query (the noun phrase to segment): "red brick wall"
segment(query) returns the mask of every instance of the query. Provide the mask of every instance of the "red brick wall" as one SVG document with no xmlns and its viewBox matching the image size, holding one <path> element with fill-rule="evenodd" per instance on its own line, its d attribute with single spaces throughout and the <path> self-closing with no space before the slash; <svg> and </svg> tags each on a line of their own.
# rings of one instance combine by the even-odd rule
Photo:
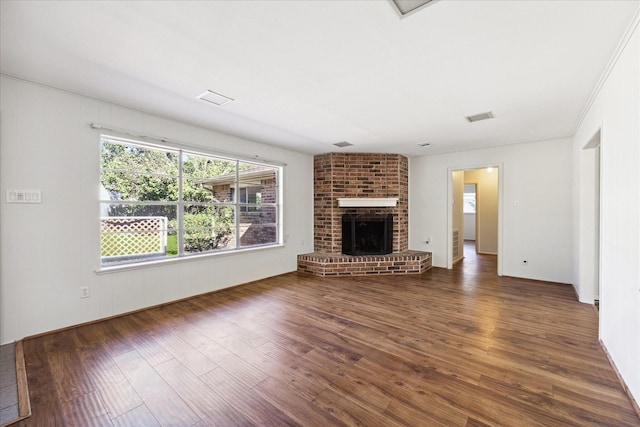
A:
<svg viewBox="0 0 640 427">
<path fill-rule="evenodd" d="M 262 206 L 261 210 L 254 211 L 246 210 L 238 212 L 239 220 L 240 244 L 243 246 L 249 246 L 277 242 L 277 212 L 275 208 L 271 206 Z M 276 194 L 277 188 L 275 179 L 262 179 L 261 186 L 262 203 L 276 203 Z M 214 197 L 219 201 L 231 202 L 231 184 L 223 184 L 214 187 Z M 235 233 L 227 245 L 230 247 L 236 247 L 236 243 Z"/>
<path fill-rule="evenodd" d="M 408 158 L 397 154 L 359 153 L 327 153 L 314 157 L 314 244 L 316 252 L 333 253 L 341 253 L 341 218 L 344 213 L 394 215 L 393 253 L 408 250 Z M 366 197 L 378 198 L 395 197 L 399 199 L 397 206 L 392 208 L 339 208 L 337 198 Z"/>
<path fill-rule="evenodd" d="M 353 276 L 381 274 L 420 274 L 431 268 L 431 253 L 416 251 L 406 251 L 401 254 L 396 254 L 369 256 L 329 255 L 320 255 L 316 253 L 297 255 L 297 270 L 303 272 L 321 276 Z"/>
</svg>

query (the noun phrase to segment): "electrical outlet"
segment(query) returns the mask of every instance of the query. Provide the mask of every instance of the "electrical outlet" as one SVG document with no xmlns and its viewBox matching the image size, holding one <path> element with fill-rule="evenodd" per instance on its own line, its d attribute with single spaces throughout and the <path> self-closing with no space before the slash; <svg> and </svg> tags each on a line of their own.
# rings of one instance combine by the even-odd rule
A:
<svg viewBox="0 0 640 427">
<path fill-rule="evenodd" d="M 80 298 L 82 299 L 87 298 L 90 296 L 89 291 L 89 287 L 87 286 L 82 286 L 84 287 L 80 287 Z"/>
</svg>

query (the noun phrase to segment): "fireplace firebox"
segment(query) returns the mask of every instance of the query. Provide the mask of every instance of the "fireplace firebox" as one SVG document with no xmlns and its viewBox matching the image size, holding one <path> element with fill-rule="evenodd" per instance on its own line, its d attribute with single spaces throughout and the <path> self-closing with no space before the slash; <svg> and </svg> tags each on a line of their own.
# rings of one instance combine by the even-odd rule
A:
<svg viewBox="0 0 640 427">
<path fill-rule="evenodd" d="M 342 253 L 348 255 L 380 255 L 393 253 L 393 215 L 364 215 L 344 214 L 342 217 Z"/>
</svg>

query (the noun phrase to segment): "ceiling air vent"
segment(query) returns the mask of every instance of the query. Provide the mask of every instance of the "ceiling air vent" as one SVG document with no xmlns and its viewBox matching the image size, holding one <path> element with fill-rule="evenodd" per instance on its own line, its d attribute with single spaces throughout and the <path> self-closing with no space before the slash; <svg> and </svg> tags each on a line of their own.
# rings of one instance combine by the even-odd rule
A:
<svg viewBox="0 0 640 427">
<path fill-rule="evenodd" d="M 470 116 L 467 116 L 466 119 L 470 122 L 474 122 L 494 118 L 494 114 L 490 111 L 488 112 L 482 113 Z"/>
<path fill-rule="evenodd" d="M 346 141 L 341 141 L 343 142 L 334 143 L 333 145 L 341 148 L 350 146 L 354 145 Z"/>
<path fill-rule="evenodd" d="M 222 106 L 234 100 L 233 99 L 217 93 L 210 90 L 208 90 L 203 93 L 196 98 L 198 98 L 218 106 Z"/>
</svg>

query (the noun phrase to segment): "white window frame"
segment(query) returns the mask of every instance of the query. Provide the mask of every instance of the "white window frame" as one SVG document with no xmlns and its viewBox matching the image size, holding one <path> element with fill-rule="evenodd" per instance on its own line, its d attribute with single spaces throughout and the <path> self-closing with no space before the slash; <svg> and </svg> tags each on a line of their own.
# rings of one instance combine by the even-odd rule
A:
<svg viewBox="0 0 640 427">
<path fill-rule="evenodd" d="M 118 269 L 144 266 L 205 256 L 212 256 L 250 250 L 283 246 L 283 231 L 282 220 L 283 216 L 282 195 L 283 191 L 282 187 L 284 166 L 244 159 L 240 156 L 222 155 L 200 149 L 196 150 L 181 146 L 173 146 L 169 143 L 159 144 L 104 134 L 101 134 L 99 139 L 100 147 L 105 141 L 128 146 L 136 146 L 144 149 L 176 153 L 178 160 L 178 201 L 127 201 L 106 199 L 104 192 L 99 199 L 100 212 L 104 212 L 104 207 L 113 204 L 136 205 L 157 205 L 176 206 L 177 226 L 176 224 L 178 254 L 173 256 L 167 255 L 144 259 L 125 260 L 121 262 L 104 263 L 100 253 L 100 267 L 97 271 L 106 271 Z M 195 202 L 183 199 L 183 185 L 184 175 L 182 170 L 183 158 L 184 154 L 203 157 L 230 162 L 235 162 L 235 178 L 232 187 L 238 196 L 241 184 L 239 164 L 253 164 L 257 166 L 272 168 L 275 173 L 275 203 L 263 203 L 259 206 L 255 203 L 241 202 L 241 197 L 233 197 L 233 201 L 225 202 L 213 202 L 209 203 Z M 233 225 L 235 240 L 235 246 L 231 248 L 190 253 L 184 251 L 184 237 L 185 227 L 183 215 L 185 205 L 195 205 L 200 204 L 210 206 L 230 206 L 234 208 L 234 221 Z M 275 208 L 275 222 L 276 236 L 275 241 L 263 244 L 241 245 L 239 232 L 240 228 L 240 216 L 241 210 L 260 209 L 265 206 Z M 100 161 L 99 182 L 102 188 L 102 165 Z"/>
</svg>

